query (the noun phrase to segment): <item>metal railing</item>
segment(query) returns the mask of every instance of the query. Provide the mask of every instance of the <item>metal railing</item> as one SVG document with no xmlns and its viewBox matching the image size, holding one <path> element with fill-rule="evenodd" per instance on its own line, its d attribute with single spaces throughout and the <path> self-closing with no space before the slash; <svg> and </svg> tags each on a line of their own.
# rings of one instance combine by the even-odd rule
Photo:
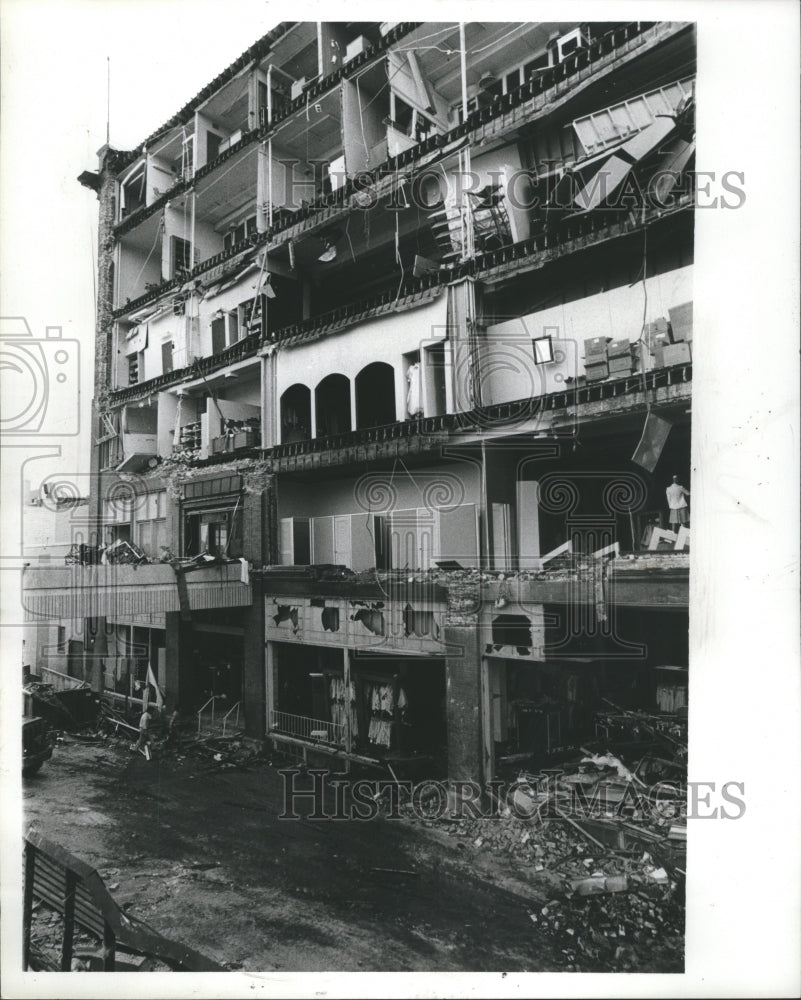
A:
<svg viewBox="0 0 801 1000">
<path fill-rule="evenodd" d="M 239 723 L 239 718 L 241 702 L 238 701 L 224 715 L 222 721 L 222 735 L 225 736 L 226 732 L 226 728 L 230 716 L 235 712 L 235 720 L 234 724 L 238 729 Z"/>
<path fill-rule="evenodd" d="M 630 374 L 590 384 L 578 384 L 573 388 L 552 392 L 540 396 L 487 405 L 480 409 L 419 418 L 276 445 L 265 452 L 265 457 L 274 461 L 369 444 L 381 444 L 401 439 L 430 437 L 432 446 L 440 446 L 438 435 L 501 427 L 508 422 L 534 418 L 539 414 L 614 398 L 691 382 L 692 378 L 692 362 L 684 362 L 677 365 Z"/>
<path fill-rule="evenodd" d="M 202 724 L 202 717 L 203 713 L 208 706 L 211 705 L 211 724 L 213 729 L 214 724 L 215 704 L 217 696 L 212 695 L 201 707 L 197 712 L 198 722 L 198 736 L 200 736 Z"/>
<path fill-rule="evenodd" d="M 632 22 L 618 26 L 554 66 L 543 69 L 538 75 L 485 107 L 471 112 L 466 121 L 455 126 L 443 135 L 435 134 L 379 165 L 372 174 L 377 179 L 407 167 L 414 167 L 417 161 L 437 149 L 448 145 L 499 119 L 512 119 L 530 112 L 529 103 L 537 98 L 545 105 L 551 97 L 562 96 L 565 84 L 583 82 L 591 66 L 606 65 L 620 55 L 673 28 L 668 22 Z M 355 72 L 362 61 L 376 54 L 373 50 L 361 54 L 344 67 L 323 78 L 309 88 L 269 124 L 245 133 L 240 141 L 214 161 L 198 171 L 195 179 L 215 169 L 225 159 L 249 143 L 267 137 L 280 122 L 306 107 L 307 103 L 327 90 L 341 78 Z M 324 215 L 327 210 L 345 211 L 347 201 L 359 185 L 351 178 L 338 190 L 321 196 L 295 213 L 280 209 L 271 233 L 259 233 L 256 245 L 266 243 L 301 220 Z M 119 237 L 143 221 L 193 182 L 180 182 L 149 206 L 143 207 L 115 226 L 115 235 Z M 170 279 L 154 289 L 114 310 L 114 319 L 140 308 L 181 284 L 183 280 Z M 415 22 L 409 22 L 398 26 L 378 44 L 379 51 L 413 29 Z M 247 248 L 248 240 L 213 257 L 215 263 Z M 192 269 L 190 276 L 197 276 L 211 265 L 206 260 Z"/>
<path fill-rule="evenodd" d="M 56 690 L 74 690 L 91 687 L 90 682 L 76 678 L 50 667 L 43 666 L 39 669 L 44 683 L 51 683 L 45 675 L 55 678 L 52 682 L 53 686 Z"/>
<path fill-rule="evenodd" d="M 270 730 L 306 740 L 336 745 L 344 743 L 344 724 L 331 722 L 274 710 L 270 714 Z"/>
</svg>

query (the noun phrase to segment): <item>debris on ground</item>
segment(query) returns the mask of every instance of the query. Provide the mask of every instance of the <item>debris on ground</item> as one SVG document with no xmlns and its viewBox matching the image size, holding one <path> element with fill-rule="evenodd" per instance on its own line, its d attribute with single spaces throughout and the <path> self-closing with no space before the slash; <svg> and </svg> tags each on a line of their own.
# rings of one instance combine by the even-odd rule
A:
<svg viewBox="0 0 801 1000">
<path fill-rule="evenodd" d="M 437 795 L 433 795 L 431 818 L 425 818 L 425 804 L 402 800 L 397 809 L 403 817 L 426 826 L 439 826 L 463 849 L 490 856 L 549 901 L 530 913 L 532 923 L 559 943 L 568 967 L 581 971 L 621 970 L 680 971 L 683 965 L 686 822 L 686 745 L 674 729 L 659 744 L 661 757 L 648 750 L 639 760 L 627 760 L 623 753 L 579 748 L 577 759 L 560 764 L 561 772 L 549 776 L 520 773 L 503 800 L 494 799 L 492 814 L 471 815 L 468 809 L 437 810 Z M 617 722 L 630 734 L 631 726 L 641 726 L 649 734 L 660 731 L 648 716 L 616 711 Z M 387 790 L 378 801 L 388 811 L 392 800 Z"/>
</svg>

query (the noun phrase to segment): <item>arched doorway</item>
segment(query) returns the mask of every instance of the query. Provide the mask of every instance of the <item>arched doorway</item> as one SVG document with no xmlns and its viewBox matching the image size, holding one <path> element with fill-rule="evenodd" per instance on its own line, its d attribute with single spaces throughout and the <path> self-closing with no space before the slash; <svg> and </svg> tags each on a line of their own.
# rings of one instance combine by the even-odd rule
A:
<svg viewBox="0 0 801 1000">
<path fill-rule="evenodd" d="M 350 380 L 343 374 L 333 373 L 322 379 L 315 389 L 316 427 L 316 438 L 351 431 Z"/>
<path fill-rule="evenodd" d="M 296 383 L 285 390 L 281 397 L 280 404 L 281 430 L 281 443 L 289 443 L 311 439 L 311 396 L 310 389 L 304 384 Z"/>
<path fill-rule="evenodd" d="M 362 369 L 356 377 L 356 406 L 357 428 L 362 429 L 396 422 L 395 388 L 395 373 L 392 366 L 383 362 L 374 362 Z"/>
</svg>

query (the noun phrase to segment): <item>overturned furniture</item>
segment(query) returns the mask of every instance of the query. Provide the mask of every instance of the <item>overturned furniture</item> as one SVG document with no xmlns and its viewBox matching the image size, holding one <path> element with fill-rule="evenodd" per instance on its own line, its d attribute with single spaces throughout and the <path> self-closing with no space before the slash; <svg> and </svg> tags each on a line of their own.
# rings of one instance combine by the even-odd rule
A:
<svg viewBox="0 0 801 1000">
<path fill-rule="evenodd" d="M 117 949 L 152 958 L 176 971 L 221 971 L 221 966 L 185 945 L 169 940 L 140 920 L 125 913 L 115 901 L 96 870 L 33 828 L 28 832 L 24 843 L 23 970 L 72 971 L 76 927 L 80 928 L 102 943 L 102 954 L 99 964 L 103 972 L 132 968 L 131 963 L 118 961 Z M 34 897 L 62 915 L 63 923 L 60 962 L 56 963 L 31 944 Z"/>
</svg>

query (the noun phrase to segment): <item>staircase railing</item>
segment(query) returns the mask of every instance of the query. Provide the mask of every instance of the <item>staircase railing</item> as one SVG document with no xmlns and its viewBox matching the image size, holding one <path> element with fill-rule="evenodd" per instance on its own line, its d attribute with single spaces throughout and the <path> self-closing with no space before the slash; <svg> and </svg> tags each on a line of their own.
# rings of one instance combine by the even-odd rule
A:
<svg viewBox="0 0 801 1000">
<path fill-rule="evenodd" d="M 200 736 L 202 724 L 202 715 L 206 708 L 211 704 L 211 722 L 213 727 L 214 723 L 215 703 L 217 696 L 213 695 L 201 707 L 197 712 L 198 722 L 198 736 Z"/>
<path fill-rule="evenodd" d="M 235 712 L 235 721 L 234 725 L 238 728 L 239 722 L 239 715 L 241 702 L 238 701 L 225 714 L 222 721 L 222 735 L 225 736 L 227 723 L 230 716 Z"/>
</svg>

